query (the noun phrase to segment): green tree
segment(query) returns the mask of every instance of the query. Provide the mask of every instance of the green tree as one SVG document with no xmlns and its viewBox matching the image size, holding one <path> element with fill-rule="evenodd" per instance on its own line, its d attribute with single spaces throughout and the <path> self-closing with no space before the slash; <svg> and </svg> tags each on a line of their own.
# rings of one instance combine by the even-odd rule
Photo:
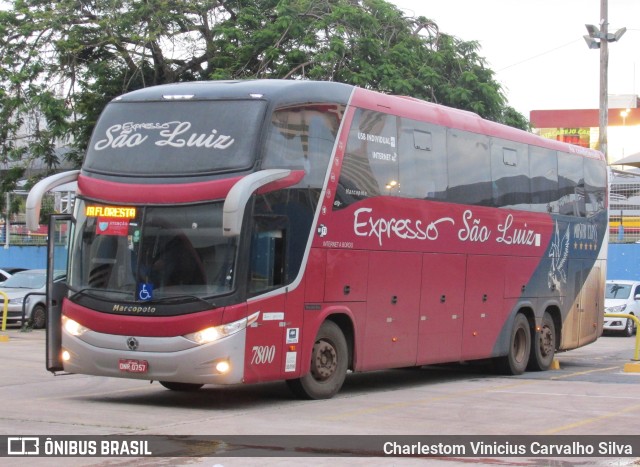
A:
<svg viewBox="0 0 640 467">
<path fill-rule="evenodd" d="M 42 158 L 52 170 L 59 164 L 54 148 L 64 143 L 73 148 L 71 155 L 79 164 L 95 121 L 105 104 L 119 94 L 142 87 L 178 81 L 257 78 L 314 79 L 339 81 L 394 94 L 407 95 L 475 112 L 488 119 L 528 129 L 528 121 L 508 105 L 501 87 L 479 53 L 479 43 L 459 39 L 441 32 L 435 22 L 424 17 L 406 17 L 393 5 L 383 0 L 96 0 L 13 0 L 6 11 L 0 11 L 0 163 L 31 157 Z"/>
</svg>

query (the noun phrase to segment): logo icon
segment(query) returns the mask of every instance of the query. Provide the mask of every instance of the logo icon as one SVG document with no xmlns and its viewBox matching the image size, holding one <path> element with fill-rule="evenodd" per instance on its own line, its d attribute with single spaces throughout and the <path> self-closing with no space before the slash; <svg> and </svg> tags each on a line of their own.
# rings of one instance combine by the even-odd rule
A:
<svg viewBox="0 0 640 467">
<path fill-rule="evenodd" d="M 127 343 L 127 347 L 131 350 L 134 351 L 138 349 L 139 344 L 138 340 L 134 337 L 128 337 L 126 343 Z"/>
<path fill-rule="evenodd" d="M 138 283 L 137 294 L 139 301 L 148 301 L 152 300 L 153 296 L 153 285 L 150 283 Z"/>
<path fill-rule="evenodd" d="M 40 441 L 38 437 L 8 437 L 8 448 L 7 455 L 20 455 L 27 456 L 34 455 L 39 455 L 39 441 Z"/>
<path fill-rule="evenodd" d="M 323 224 L 322 224 L 317 228 L 317 232 L 320 237 L 324 237 L 328 234 L 328 230 L 326 226 Z"/>
</svg>

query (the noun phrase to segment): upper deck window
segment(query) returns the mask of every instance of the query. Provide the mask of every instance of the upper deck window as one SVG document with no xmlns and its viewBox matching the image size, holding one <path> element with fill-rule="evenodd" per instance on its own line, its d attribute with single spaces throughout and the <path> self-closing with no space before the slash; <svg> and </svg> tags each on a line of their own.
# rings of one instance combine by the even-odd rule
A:
<svg viewBox="0 0 640 467">
<path fill-rule="evenodd" d="M 324 181 L 344 110 L 344 106 L 335 104 L 306 104 L 278 109 L 272 114 L 262 165 L 262 169 L 277 168 L 285 168 L 305 171 L 305 177 L 299 185 L 306 188 L 321 188 Z"/>
<path fill-rule="evenodd" d="M 399 168 L 397 142 L 397 120 L 395 116 L 369 110 L 359 109 L 355 113 L 350 131 L 339 181 L 339 185 L 334 204 L 334 209 L 340 209 L 353 203 L 373 196 L 400 196 Z"/>
<path fill-rule="evenodd" d="M 83 167 L 86 171 L 113 175 L 163 177 L 203 175 L 227 171 L 252 168 L 255 158 L 255 146 L 266 104 L 262 101 L 227 100 L 221 101 L 121 102 L 111 103 L 104 111 L 95 128 Z"/>
</svg>

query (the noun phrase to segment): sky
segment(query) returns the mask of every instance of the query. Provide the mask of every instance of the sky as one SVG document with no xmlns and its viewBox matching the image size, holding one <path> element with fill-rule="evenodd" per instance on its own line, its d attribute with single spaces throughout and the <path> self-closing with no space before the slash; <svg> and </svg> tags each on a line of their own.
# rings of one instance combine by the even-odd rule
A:
<svg viewBox="0 0 640 467">
<path fill-rule="evenodd" d="M 501 85 L 510 105 L 529 119 L 531 110 L 580 109 L 599 109 L 600 69 L 600 50 L 588 48 L 583 36 L 587 34 L 586 24 L 600 25 L 600 0 L 388 0 L 410 16 L 424 16 L 436 23 L 441 31 L 467 41 L 477 41 L 480 45 L 479 55 L 486 59 L 488 67 L 496 73 L 495 78 Z M 608 96 L 640 94 L 640 0 L 608 0 L 608 30 L 612 33 L 625 26 L 627 30 L 618 42 L 609 43 Z"/>
</svg>

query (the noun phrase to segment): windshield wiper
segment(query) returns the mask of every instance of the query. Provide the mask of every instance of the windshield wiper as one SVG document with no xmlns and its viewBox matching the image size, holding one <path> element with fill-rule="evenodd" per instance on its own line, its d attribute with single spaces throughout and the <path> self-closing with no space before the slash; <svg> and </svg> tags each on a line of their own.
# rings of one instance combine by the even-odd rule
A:
<svg viewBox="0 0 640 467">
<path fill-rule="evenodd" d="M 158 298 L 153 298 L 144 302 L 157 303 L 163 303 L 163 304 L 175 302 L 186 301 L 198 301 L 203 302 L 209 306 L 216 308 L 217 306 L 212 302 L 203 297 L 187 294 L 182 294 L 178 295 L 174 295 Z"/>
<path fill-rule="evenodd" d="M 104 299 L 104 297 L 97 294 L 102 292 L 118 294 L 132 295 L 132 291 L 126 291 L 107 289 L 98 289 L 86 287 L 74 293 L 68 298 L 71 300 L 75 299 L 82 295 L 86 295 L 95 298 Z"/>
<path fill-rule="evenodd" d="M 179 295 L 174 295 L 157 298 L 152 298 L 151 300 L 139 301 L 135 301 L 138 303 L 170 304 L 175 302 L 196 301 L 205 303 L 207 306 L 215 308 L 218 306 L 213 302 L 207 300 L 207 297 L 200 297 L 195 295 L 185 294 L 181 294 Z M 68 298 L 74 300 L 83 295 L 90 296 L 88 297 L 104 300 L 102 293 L 111 293 L 131 296 L 133 291 L 126 291 L 107 289 L 100 289 L 90 288 L 86 287 L 76 292 Z"/>
</svg>

